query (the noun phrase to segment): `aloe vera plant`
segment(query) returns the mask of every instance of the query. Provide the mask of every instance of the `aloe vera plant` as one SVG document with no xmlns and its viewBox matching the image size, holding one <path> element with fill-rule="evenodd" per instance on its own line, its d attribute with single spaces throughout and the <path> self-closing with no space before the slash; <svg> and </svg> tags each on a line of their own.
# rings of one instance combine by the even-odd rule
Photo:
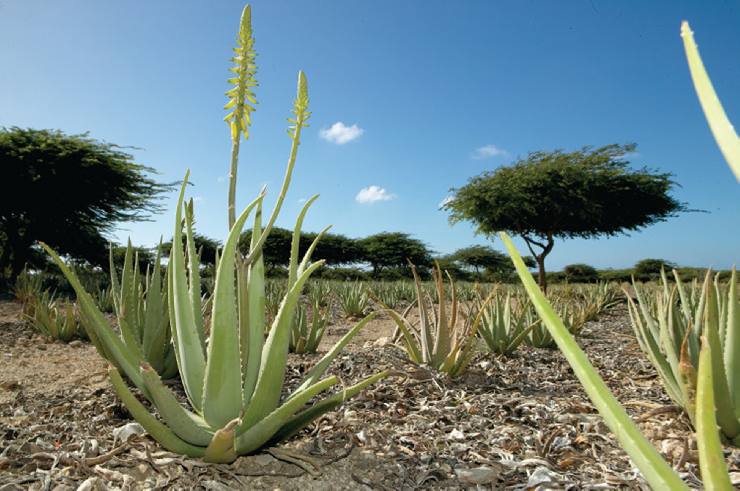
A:
<svg viewBox="0 0 740 491">
<path fill-rule="evenodd" d="M 76 338 L 84 338 L 85 334 L 80 324 L 76 307 L 72 302 L 57 299 L 47 291 L 43 291 L 37 295 L 27 300 L 24 306 L 24 316 L 39 333 L 51 339 L 68 342 Z"/>
<path fill-rule="evenodd" d="M 341 284 L 336 291 L 336 295 L 340 306 L 342 310 L 347 317 L 354 318 L 362 316 L 366 310 L 369 304 L 369 296 L 364 284 L 360 282 L 356 282 L 351 284 Z"/>
<path fill-rule="evenodd" d="M 129 239 L 126 251 L 120 279 L 117 276 L 111 247 L 109 258 L 112 297 L 122 339 L 126 347 L 142 361 L 148 363 L 164 378 L 170 378 L 178 374 L 174 351 L 170 339 L 166 284 L 162 281 L 161 262 L 161 242 L 158 248 L 152 271 L 147 267 L 145 278 L 141 278 L 138 258 Z"/>
<path fill-rule="evenodd" d="M 309 118 L 307 80 L 300 71 L 289 133 L 292 143 L 285 176 L 273 211 L 263 230 L 261 220 L 264 191 L 234 220 L 218 260 L 210 324 L 206 326 L 200 288 L 200 269 L 194 242 L 192 204 L 184 205 L 184 195 L 189 176 L 187 171 L 177 202 L 173 243 L 167 272 L 168 294 L 167 302 L 176 361 L 189 406 L 181 405 L 176 396 L 162 381 L 156 371 L 110 330 L 102 315 L 75 275 L 51 249 L 46 248 L 76 290 L 83 313 L 90 319 L 99 349 L 113 362 L 109 372 L 113 388 L 136 420 L 166 449 L 212 462 L 231 462 L 237 457 L 288 437 L 364 388 L 386 376 L 387 372 L 378 373 L 306 407 L 309 401 L 337 383 L 337 377 L 321 378 L 336 355 L 374 316 L 365 317 L 339 341 L 306 375 L 302 383 L 284 400 L 280 401 L 285 374 L 290 331 L 297 302 L 308 278 L 324 261 L 310 262 L 313 251 L 324 232 L 318 235 L 299 263 L 298 246 L 302 221 L 315 196 L 306 203 L 298 217 L 293 237 L 287 291 L 266 338 L 264 270 L 262 248 L 285 198 L 295 163 L 302 130 Z M 247 5 L 241 19 L 236 61 L 243 64 L 251 43 L 251 13 Z M 250 99 L 248 89 L 254 85 L 247 80 L 254 72 L 238 70 L 237 92 L 228 92 L 237 107 Z M 253 232 L 249 255 L 239 258 L 237 250 L 238 237 L 247 220 L 253 214 Z M 122 377 L 123 372 L 157 410 L 161 420 L 154 416 L 132 393 Z M 250 112 L 242 107 L 241 111 L 228 118 L 233 131 L 243 132 Z M 185 226 L 185 241 L 183 245 L 183 222 Z"/>
<path fill-rule="evenodd" d="M 289 346 L 290 352 L 301 354 L 306 353 L 315 353 L 317 350 L 326 330 L 329 320 L 328 312 L 320 306 L 318 302 L 311 303 L 311 314 L 310 319 L 305 305 L 299 305 L 296 310 L 296 314 L 292 325 L 290 342 Z"/>
<path fill-rule="evenodd" d="M 506 356 L 511 355 L 527 337 L 537 322 L 528 322 L 529 318 L 521 306 L 512 307 L 512 298 L 509 292 L 504 295 L 494 291 L 489 297 L 488 301 L 478 298 L 479 309 L 482 313 L 479 323 L 478 332 L 485 342 L 491 352 Z"/>
<path fill-rule="evenodd" d="M 450 285 L 451 297 L 448 316 L 443 274 L 437 263 L 433 271 L 433 279 L 437 298 L 443 299 L 437 303 L 437 308 L 435 312 L 433 296 L 425 291 L 414 265 L 410 264 L 414 278 L 417 296 L 416 303 L 420 319 L 418 328 L 409 318 L 410 306 L 402 317 L 393 309 L 383 306 L 398 328 L 401 334 L 402 344 L 412 362 L 425 365 L 455 377 L 465 371 L 475 352 L 475 335 L 480 316 L 473 322 L 463 322 L 458 319 L 458 304 L 453 280 L 448 273 L 447 277 Z"/>
<path fill-rule="evenodd" d="M 697 378 L 702 336 L 709 340 L 713 351 L 722 354 L 713 358 L 714 393 L 716 397 L 717 416 L 722 434 L 736 446 L 740 446 L 740 354 L 740 303 L 737 292 L 737 276 L 734 267 L 726 289 L 708 270 L 702 288 L 688 288 L 676 270 L 672 271 L 676 282 L 671 286 L 666 275 L 662 272 L 662 288 L 656 291 L 652 300 L 639 284 L 634 284 L 637 302 L 628 296 L 628 302 L 631 320 L 638 342 L 658 372 L 669 396 L 686 411 L 691 420 L 695 421 Z"/>
</svg>

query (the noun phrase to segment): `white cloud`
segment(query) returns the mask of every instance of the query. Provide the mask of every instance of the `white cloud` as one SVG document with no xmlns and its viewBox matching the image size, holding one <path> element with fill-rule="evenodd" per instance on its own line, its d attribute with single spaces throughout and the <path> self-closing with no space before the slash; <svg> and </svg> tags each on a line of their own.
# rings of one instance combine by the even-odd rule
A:
<svg viewBox="0 0 740 491">
<path fill-rule="evenodd" d="M 371 186 L 361 189 L 356 196 L 355 200 L 359 203 L 364 204 L 371 204 L 380 201 L 388 201 L 396 199 L 396 195 L 388 193 L 385 189 L 375 185 L 371 185 Z"/>
<path fill-rule="evenodd" d="M 478 160 L 482 159 L 491 158 L 499 156 L 507 156 L 509 152 L 492 144 L 488 144 L 483 146 L 476 149 L 473 153 L 473 158 Z"/>
<path fill-rule="evenodd" d="M 197 203 L 200 202 L 204 201 L 204 200 L 203 196 L 195 196 L 194 198 L 193 196 L 193 201 Z"/>
<path fill-rule="evenodd" d="M 447 196 L 438 204 L 438 208 L 441 209 L 452 201 L 453 201 L 453 196 Z"/>
<path fill-rule="evenodd" d="M 360 137 L 364 133 L 364 129 L 360 128 L 355 124 L 346 127 L 342 121 L 334 123 L 329 129 L 325 128 L 320 130 L 320 137 L 330 142 L 340 145 L 350 142 Z"/>
</svg>

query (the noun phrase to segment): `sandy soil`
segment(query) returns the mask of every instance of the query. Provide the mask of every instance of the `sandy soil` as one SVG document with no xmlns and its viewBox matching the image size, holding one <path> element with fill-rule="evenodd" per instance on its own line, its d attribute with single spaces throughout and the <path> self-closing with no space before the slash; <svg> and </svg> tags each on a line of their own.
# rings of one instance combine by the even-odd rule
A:
<svg viewBox="0 0 740 491">
<path fill-rule="evenodd" d="M 104 362 L 89 343 L 54 344 L 36 335 L 21 318 L 19 304 L 0 301 L 0 489 L 272 489 L 295 490 L 328 489 L 476 489 L 645 489 L 645 484 L 600 419 L 558 351 L 522 348 L 510 359 L 481 353 L 465 375 L 452 380 L 407 363 L 402 351 L 386 342 L 394 327 L 387 317 L 371 322 L 329 369 L 347 384 L 387 367 L 402 371 L 405 375 L 387 379 L 324 417 L 277 450 L 240 458 L 233 465 L 213 465 L 167 453 L 145 434 L 123 442 L 113 436 L 119 428 L 131 428 L 128 412 L 116 399 L 107 380 Z M 587 326 L 580 342 L 613 391 L 657 447 L 693 487 L 700 487 L 695 445 L 687 419 L 672 404 L 633 338 L 626 310 L 620 307 Z M 290 356 L 287 384 L 292 386 L 321 355 Z M 352 322 L 338 317 L 329 329 L 323 349 L 350 329 Z M 734 477 L 740 485 L 740 450 L 727 448 L 727 455 Z M 297 466 L 285 452 L 296 452 L 313 463 Z"/>
</svg>

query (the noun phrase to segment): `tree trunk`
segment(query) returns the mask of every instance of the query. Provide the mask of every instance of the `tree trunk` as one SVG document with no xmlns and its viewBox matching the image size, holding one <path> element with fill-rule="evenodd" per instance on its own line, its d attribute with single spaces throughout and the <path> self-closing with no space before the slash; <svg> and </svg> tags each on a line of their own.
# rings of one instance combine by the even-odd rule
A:
<svg viewBox="0 0 740 491">
<path fill-rule="evenodd" d="M 536 261 L 538 266 L 538 283 L 543 293 L 546 293 L 547 283 L 545 265 L 545 257 L 551 252 L 554 245 L 554 238 L 552 232 L 545 233 L 546 243 L 542 243 L 534 240 L 526 235 L 521 235 Z M 532 246 L 536 246 L 541 249 L 541 253 L 537 254 Z"/>
<path fill-rule="evenodd" d="M 538 267 L 538 279 L 539 285 L 542 291 L 542 292 L 546 294 L 547 286 L 547 282 L 545 266 L 545 254 L 536 255 L 536 259 Z"/>
</svg>

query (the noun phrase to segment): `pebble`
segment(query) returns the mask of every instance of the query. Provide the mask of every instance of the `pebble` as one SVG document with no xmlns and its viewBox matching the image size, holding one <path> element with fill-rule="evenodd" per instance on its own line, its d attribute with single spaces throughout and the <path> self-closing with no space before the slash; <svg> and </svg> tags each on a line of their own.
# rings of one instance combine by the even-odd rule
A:
<svg viewBox="0 0 740 491">
<path fill-rule="evenodd" d="M 499 470 L 486 466 L 483 466 L 470 469 L 455 469 L 456 476 L 462 483 L 474 485 L 490 484 L 498 480 L 500 472 Z"/>
</svg>

